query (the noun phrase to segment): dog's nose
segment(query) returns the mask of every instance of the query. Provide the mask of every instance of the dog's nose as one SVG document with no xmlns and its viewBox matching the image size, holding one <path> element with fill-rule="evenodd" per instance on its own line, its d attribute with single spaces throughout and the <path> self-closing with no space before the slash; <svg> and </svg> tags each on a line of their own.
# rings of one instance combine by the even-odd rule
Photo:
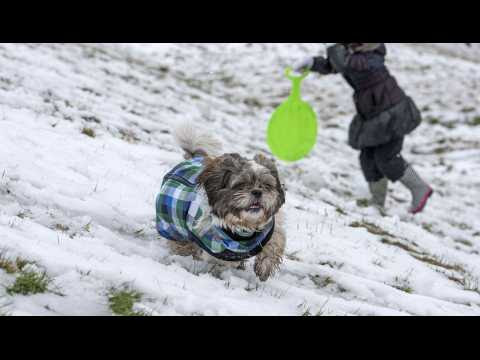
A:
<svg viewBox="0 0 480 360">
<path fill-rule="evenodd" d="M 255 198 L 260 198 L 262 195 L 262 191 L 258 190 L 254 190 L 251 192 L 252 194 Z"/>
</svg>

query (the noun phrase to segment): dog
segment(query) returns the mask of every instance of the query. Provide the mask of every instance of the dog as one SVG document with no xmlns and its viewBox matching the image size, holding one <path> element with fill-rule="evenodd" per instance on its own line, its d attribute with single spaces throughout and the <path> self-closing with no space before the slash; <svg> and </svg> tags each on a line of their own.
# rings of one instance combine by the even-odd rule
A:
<svg viewBox="0 0 480 360">
<path fill-rule="evenodd" d="M 254 258 L 254 272 L 261 281 L 266 281 L 277 272 L 283 260 L 286 244 L 286 240 L 281 209 L 285 202 L 285 192 L 274 161 L 262 155 L 257 155 L 251 161 L 237 154 L 222 154 L 220 142 L 214 136 L 187 123 L 176 129 L 174 137 L 184 152 L 185 161 L 179 164 L 164 177 L 161 189 L 156 199 L 156 220 L 158 233 L 168 240 L 169 247 L 174 254 L 182 256 L 191 256 L 195 259 L 214 261 L 244 269 L 247 259 Z"/>
</svg>

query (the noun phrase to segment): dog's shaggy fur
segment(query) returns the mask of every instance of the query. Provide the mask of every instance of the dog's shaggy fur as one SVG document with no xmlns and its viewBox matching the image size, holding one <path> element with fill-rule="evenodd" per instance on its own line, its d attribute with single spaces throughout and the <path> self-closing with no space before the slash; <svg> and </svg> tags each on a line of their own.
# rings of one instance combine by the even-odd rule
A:
<svg viewBox="0 0 480 360">
<path fill-rule="evenodd" d="M 283 220 L 280 209 L 285 202 L 285 195 L 275 163 L 262 155 L 258 155 L 252 160 L 248 160 L 237 154 L 225 154 L 218 156 L 221 146 L 220 142 L 208 133 L 202 132 L 189 124 L 184 124 L 175 131 L 175 138 L 184 151 L 186 160 L 196 156 L 205 156 L 205 168 L 199 177 L 199 183 L 207 197 L 211 213 L 216 225 L 235 233 L 241 231 L 246 232 L 262 231 L 275 217 L 275 228 L 272 237 L 262 251 L 255 258 L 254 270 L 260 281 L 265 281 L 277 271 L 283 260 L 286 243 L 286 237 L 283 228 Z M 192 256 L 196 259 L 212 260 L 237 267 L 243 268 L 244 263 L 230 263 L 218 260 L 205 253 L 195 243 L 181 243 L 169 240 L 169 246 L 174 253 L 183 256 Z"/>
</svg>

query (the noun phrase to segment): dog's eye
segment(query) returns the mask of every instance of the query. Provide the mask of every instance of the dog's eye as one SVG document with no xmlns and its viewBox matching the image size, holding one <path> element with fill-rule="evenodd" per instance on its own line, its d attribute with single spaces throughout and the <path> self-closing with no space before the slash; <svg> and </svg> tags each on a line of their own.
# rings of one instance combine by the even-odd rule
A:
<svg viewBox="0 0 480 360">
<path fill-rule="evenodd" d="M 245 183 L 237 183 L 233 185 L 232 189 L 237 190 L 238 190 L 242 189 L 245 185 Z"/>
<path fill-rule="evenodd" d="M 272 190 L 276 187 L 276 183 L 275 185 L 271 183 L 265 183 L 264 182 L 263 187 L 268 190 Z"/>
</svg>

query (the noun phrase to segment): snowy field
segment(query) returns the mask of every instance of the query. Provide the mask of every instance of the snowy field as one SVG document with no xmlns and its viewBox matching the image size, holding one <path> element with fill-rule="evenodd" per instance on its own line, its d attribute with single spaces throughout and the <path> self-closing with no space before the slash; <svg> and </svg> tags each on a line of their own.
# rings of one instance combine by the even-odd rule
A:
<svg viewBox="0 0 480 360">
<path fill-rule="evenodd" d="M 151 315 L 480 315 L 480 44 L 469 48 L 461 44 L 389 44 L 389 66 L 394 75 L 423 111 L 425 122 L 406 142 L 404 155 L 437 190 L 425 212 L 415 217 L 407 214 L 410 193 L 399 184 L 391 186 L 387 217 L 363 206 L 369 191 L 360 171 L 356 153 L 347 146 L 347 129 L 354 110 L 349 86 L 339 77 L 310 76 L 304 83 L 303 94 L 318 113 L 320 131 L 317 146 L 308 158 L 294 164 L 278 164 L 287 187 L 287 256 L 279 274 L 263 284 L 256 279 L 250 260 L 246 270 L 233 270 L 171 255 L 155 230 L 154 200 L 164 174 L 183 158 L 170 134 L 175 125 L 189 119 L 219 135 L 227 152 L 237 152 L 250 157 L 258 153 L 268 153 L 265 136 L 269 114 L 288 96 L 290 84 L 283 76 L 284 68 L 299 58 L 324 52 L 322 44 L 0 44 L 0 315 L 112 315 L 111 294 L 125 289 L 136 293 L 133 310 Z M 22 293 L 18 279 L 26 274 L 43 274 L 45 289 Z"/>
</svg>

